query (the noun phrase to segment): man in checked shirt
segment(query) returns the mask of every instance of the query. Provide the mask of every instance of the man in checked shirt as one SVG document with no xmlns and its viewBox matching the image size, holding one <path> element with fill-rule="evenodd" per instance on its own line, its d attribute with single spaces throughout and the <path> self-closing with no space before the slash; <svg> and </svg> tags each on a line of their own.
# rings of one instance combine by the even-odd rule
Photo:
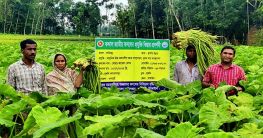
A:
<svg viewBox="0 0 263 138">
<path fill-rule="evenodd" d="M 34 91 L 38 91 L 44 94 L 46 94 L 45 76 L 45 71 L 43 65 L 42 65 L 38 63 L 34 60 L 37 52 L 37 43 L 32 40 L 28 39 L 23 41 L 20 43 L 21 51 L 22 55 L 23 53 L 23 58 L 9 66 L 8 70 L 7 71 L 7 81 L 6 83 L 12 86 L 16 91 L 20 92 L 20 91 L 27 95 Z"/>
<path fill-rule="evenodd" d="M 202 77 L 200 73 L 199 72 L 197 62 L 197 56 L 195 47 L 190 45 L 186 48 L 186 52 L 187 58 L 188 59 L 177 62 L 175 66 L 173 80 L 179 83 L 179 84 L 186 85 L 197 80 L 202 80 Z"/>
<path fill-rule="evenodd" d="M 209 67 L 203 79 L 202 86 L 205 88 L 210 87 L 217 88 L 220 82 L 225 81 L 227 82 L 227 85 L 237 86 L 238 91 L 244 91 L 244 88 L 239 85 L 239 81 L 242 80 L 246 81 L 244 70 L 240 67 L 236 65 L 235 66 L 232 62 L 235 56 L 235 50 L 234 48 L 229 46 L 225 46 L 221 51 L 220 55 L 221 59 L 221 63 L 216 64 Z M 237 93 L 237 91 L 232 90 L 227 92 L 229 96 L 238 94 Z"/>
</svg>

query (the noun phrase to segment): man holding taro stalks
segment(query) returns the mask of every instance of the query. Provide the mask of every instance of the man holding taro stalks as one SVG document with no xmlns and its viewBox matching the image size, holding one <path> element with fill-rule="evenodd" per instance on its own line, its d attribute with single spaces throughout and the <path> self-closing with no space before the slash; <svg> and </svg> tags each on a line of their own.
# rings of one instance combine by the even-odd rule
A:
<svg viewBox="0 0 263 138">
<path fill-rule="evenodd" d="M 197 56 L 195 47 L 190 45 L 186 49 L 186 54 L 187 58 L 188 59 L 177 62 L 175 66 L 173 80 L 179 83 L 179 84 L 186 85 L 197 80 L 201 80 L 202 78 L 202 76 L 199 71 L 197 63 Z"/>
</svg>

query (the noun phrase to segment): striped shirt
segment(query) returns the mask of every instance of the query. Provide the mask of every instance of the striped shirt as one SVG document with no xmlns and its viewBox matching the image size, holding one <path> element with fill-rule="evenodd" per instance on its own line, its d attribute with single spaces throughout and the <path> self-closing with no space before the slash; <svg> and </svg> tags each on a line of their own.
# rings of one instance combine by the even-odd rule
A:
<svg viewBox="0 0 263 138">
<path fill-rule="evenodd" d="M 232 64 L 231 65 L 229 68 L 225 69 L 223 67 L 222 63 L 218 63 L 220 64 L 216 64 L 209 67 L 205 75 L 204 76 L 203 80 L 204 82 L 208 82 L 212 83 L 215 87 L 216 88 L 217 88 L 220 82 L 225 81 L 227 82 L 227 85 L 238 86 L 238 82 L 241 80 L 247 81 L 246 80 L 244 70 L 240 67 L 236 65 Z M 232 93 L 230 94 L 229 92 L 229 95 L 233 95 Z"/>
<path fill-rule="evenodd" d="M 19 92 L 20 91 L 27 95 L 34 91 L 38 91 L 44 94 L 46 94 L 45 75 L 45 71 L 43 65 L 40 64 L 36 62 L 35 61 L 31 68 L 28 66 L 21 60 L 10 65 L 7 71 L 7 81 L 6 83 L 13 87 L 14 87 L 15 90 Z"/>
<path fill-rule="evenodd" d="M 173 80 L 179 83 L 179 84 L 186 85 L 197 80 L 202 80 L 202 77 L 200 73 L 199 72 L 197 64 L 196 63 L 192 69 L 192 72 L 190 72 L 190 69 L 188 65 L 186 60 L 182 60 L 182 61 L 177 62 L 175 66 Z"/>
</svg>

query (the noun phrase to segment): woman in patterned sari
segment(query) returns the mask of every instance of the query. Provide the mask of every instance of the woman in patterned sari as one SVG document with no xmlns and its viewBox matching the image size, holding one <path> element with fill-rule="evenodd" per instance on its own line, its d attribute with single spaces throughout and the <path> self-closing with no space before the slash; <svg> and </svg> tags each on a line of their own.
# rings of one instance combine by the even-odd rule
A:
<svg viewBox="0 0 263 138">
<path fill-rule="evenodd" d="M 51 72 L 47 74 L 46 79 L 47 87 L 48 91 L 48 95 L 53 95 L 57 93 L 55 92 L 77 92 L 77 87 L 78 89 L 81 85 L 83 80 L 83 70 L 82 68 L 77 76 L 77 73 L 75 72 L 76 71 L 69 68 L 67 68 L 67 60 L 65 56 L 65 55 L 59 53 L 54 56 L 53 63 L 54 70 Z"/>
</svg>

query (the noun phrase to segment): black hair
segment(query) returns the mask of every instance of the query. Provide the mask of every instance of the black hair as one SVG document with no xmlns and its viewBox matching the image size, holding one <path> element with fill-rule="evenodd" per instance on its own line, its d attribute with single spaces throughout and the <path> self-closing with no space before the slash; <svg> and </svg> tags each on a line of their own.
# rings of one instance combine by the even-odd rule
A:
<svg viewBox="0 0 263 138">
<path fill-rule="evenodd" d="M 27 40 L 23 40 L 20 44 L 21 49 L 25 49 L 26 48 L 26 44 L 36 44 L 36 45 L 38 44 L 34 41 L 30 39 L 25 39 Z"/>
<path fill-rule="evenodd" d="M 235 52 L 236 52 L 234 48 L 230 46 L 226 46 L 222 48 L 221 53 L 226 49 L 232 49 L 235 56 Z"/>
<path fill-rule="evenodd" d="M 186 52 L 191 49 L 195 49 L 195 47 L 191 45 L 190 45 L 186 48 Z"/>
</svg>

